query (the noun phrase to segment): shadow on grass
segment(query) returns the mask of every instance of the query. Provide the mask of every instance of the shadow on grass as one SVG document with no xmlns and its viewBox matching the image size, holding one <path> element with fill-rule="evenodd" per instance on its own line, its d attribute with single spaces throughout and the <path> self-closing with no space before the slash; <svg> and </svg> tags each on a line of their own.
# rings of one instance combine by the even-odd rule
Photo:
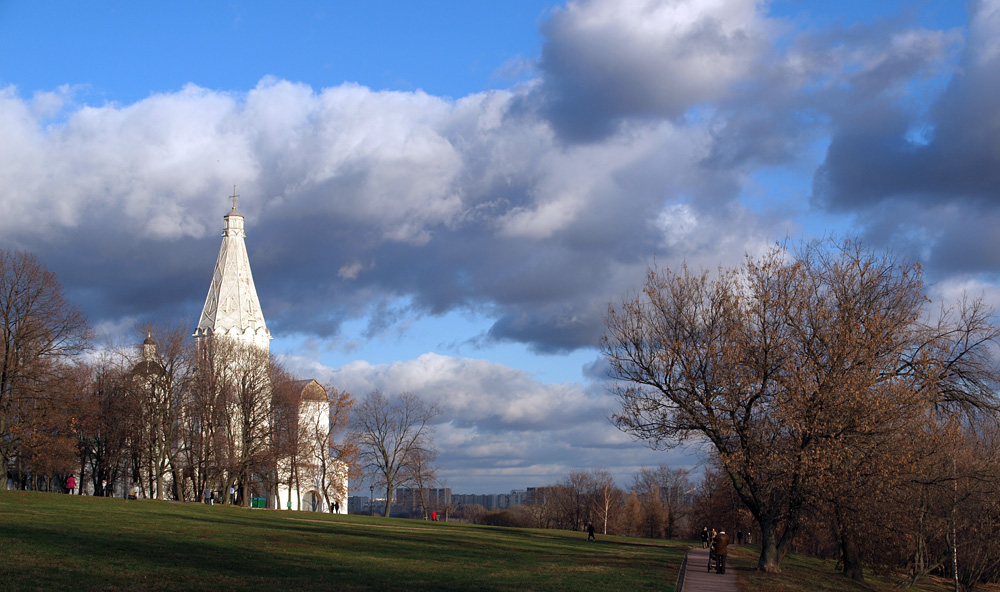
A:
<svg viewBox="0 0 1000 592">
<path fill-rule="evenodd" d="M 0 491 L 0 576 L 4 589 L 85 590 L 262 590 L 285 589 L 316 590 L 533 590 L 672 589 L 685 547 L 609 538 L 590 543 L 579 533 L 507 529 L 350 516 L 316 515 L 148 501 L 132 502 L 95 498 L 56 499 L 53 495 L 13 495 Z"/>
</svg>

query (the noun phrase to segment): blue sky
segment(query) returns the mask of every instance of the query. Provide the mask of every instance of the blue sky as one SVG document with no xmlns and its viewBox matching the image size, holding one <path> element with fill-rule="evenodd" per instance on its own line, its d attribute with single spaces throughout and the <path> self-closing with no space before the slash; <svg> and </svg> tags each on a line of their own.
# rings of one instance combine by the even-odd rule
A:
<svg viewBox="0 0 1000 592">
<path fill-rule="evenodd" d="M 4 2 L 0 10 L 7 46 L 18 49 L 4 58 L 4 80 L 30 90 L 52 89 L 64 84 L 85 84 L 94 98 L 128 104 L 156 93 L 175 91 L 189 82 L 218 90 L 247 91 L 265 76 L 305 82 L 318 89 L 351 81 L 376 89 L 415 91 L 454 97 L 511 84 L 501 66 L 537 55 L 542 40 L 536 24 L 552 5 L 541 1 L 485 2 L 402 2 L 376 0 L 369 2 L 179 2 L 149 3 L 107 2 L 96 6 L 70 2 L 50 2 L 41 7 L 31 2 Z M 35 56 L 45 61 L 25 60 L 22 56 Z"/>
<path fill-rule="evenodd" d="M 1000 2 L 744 0 L 584 0 L 568 3 L 508 0 L 503 2 L 350 2 L 0 3 L 0 247 L 32 250 L 52 269 L 101 334 L 117 338 L 142 321 L 195 323 L 209 285 L 228 197 L 236 184 L 256 283 L 276 351 L 290 369 L 354 393 L 411 391 L 442 405 L 437 437 L 443 478 L 457 492 L 492 492 L 553 483 L 574 469 L 609 468 L 624 486 L 639 467 L 663 463 L 695 467 L 693 450 L 651 451 L 618 432 L 606 421 L 615 404 L 605 390 L 598 346 L 606 305 L 639 286 L 649 263 L 717 268 L 783 239 L 849 234 L 922 261 L 936 304 L 967 292 L 1000 304 L 1000 150 Z"/>
</svg>

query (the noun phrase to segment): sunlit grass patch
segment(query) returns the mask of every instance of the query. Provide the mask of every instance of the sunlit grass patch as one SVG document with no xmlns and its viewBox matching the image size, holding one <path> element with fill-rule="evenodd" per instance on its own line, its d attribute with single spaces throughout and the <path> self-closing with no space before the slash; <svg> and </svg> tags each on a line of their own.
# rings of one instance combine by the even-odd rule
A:
<svg viewBox="0 0 1000 592">
<path fill-rule="evenodd" d="M 606 537 L 595 543 L 586 541 L 585 533 L 485 527 L 448 523 L 282 512 L 193 504 L 83 497 L 27 492 L 0 492 L 0 572 L 5 590 L 274 590 L 498 590 L 673 590 L 685 548 L 682 543 Z"/>
</svg>

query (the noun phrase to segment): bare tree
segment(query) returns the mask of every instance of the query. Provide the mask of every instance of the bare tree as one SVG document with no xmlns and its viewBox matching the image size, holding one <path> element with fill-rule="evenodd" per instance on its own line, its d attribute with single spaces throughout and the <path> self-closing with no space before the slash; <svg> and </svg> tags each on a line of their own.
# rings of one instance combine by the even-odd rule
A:
<svg viewBox="0 0 1000 592">
<path fill-rule="evenodd" d="M 261 479 L 274 478 L 274 460 L 271 447 L 271 419 L 274 376 L 281 371 L 265 349 L 222 336 L 203 340 L 199 345 L 192 392 L 186 412 L 187 434 L 191 448 L 190 458 L 194 466 L 200 467 L 197 492 L 202 488 L 215 490 L 237 485 L 242 506 L 250 505 L 253 485 Z"/>
<path fill-rule="evenodd" d="M 674 538 L 680 535 L 682 522 L 687 516 L 686 493 L 691 487 L 688 477 L 689 472 L 685 469 L 673 469 L 664 465 L 654 468 L 642 467 L 634 477 L 633 489 L 639 496 L 640 500 L 651 508 L 650 515 L 655 515 L 662 522 L 649 525 L 650 531 L 662 531 L 662 535 L 668 538 Z"/>
<path fill-rule="evenodd" d="M 960 440 L 952 460 L 952 467 L 956 481 L 953 485 L 949 515 L 951 522 L 950 537 L 953 549 L 952 564 L 958 588 L 964 592 L 972 592 L 984 583 L 1000 581 L 1000 542 L 997 538 L 996 525 L 1000 523 L 1000 459 L 996 453 L 1000 446 L 1000 428 L 995 424 L 987 426 L 979 433 L 966 432 Z"/>
<path fill-rule="evenodd" d="M 359 447 L 359 457 L 368 474 L 385 487 L 386 497 L 384 516 L 389 517 L 394 490 L 405 483 L 407 464 L 415 450 L 430 450 L 432 430 L 431 421 L 439 414 L 437 405 L 428 405 L 412 393 L 404 393 L 390 399 L 377 390 L 364 397 L 353 417 L 352 434 Z"/>
<path fill-rule="evenodd" d="M 591 514 L 593 507 L 593 493 L 595 489 L 595 477 L 588 471 L 574 471 L 556 485 L 553 491 L 555 492 L 561 520 L 564 526 L 572 530 L 583 530 L 591 520 Z"/>
<path fill-rule="evenodd" d="M 125 462 L 129 417 L 126 372 L 108 356 L 104 355 L 88 368 L 89 374 L 85 383 L 80 386 L 79 423 L 79 437 L 78 450 L 81 464 L 88 468 L 95 492 L 101 492 L 101 482 L 106 482 L 112 490 L 119 480 L 125 478 Z"/>
<path fill-rule="evenodd" d="M 640 504 L 639 525 L 642 536 L 650 538 L 662 538 L 665 532 L 664 528 L 667 521 L 667 515 L 659 479 L 656 476 L 654 471 L 643 467 L 634 477 L 632 491 L 636 496 Z"/>
<path fill-rule="evenodd" d="M 303 474 L 318 476 L 320 489 L 327 507 L 331 509 L 344 503 L 349 476 L 349 465 L 356 462 L 356 445 L 344 438 L 354 401 L 350 393 L 331 388 L 322 390 L 328 403 L 313 407 L 311 402 L 301 401 L 296 411 L 299 424 L 298 449 L 292 452 L 294 457 L 300 458 L 299 466 L 292 469 L 296 475 Z M 322 388 L 314 384 L 317 389 Z"/>
<path fill-rule="evenodd" d="M 86 380 L 86 368 L 61 364 L 47 373 L 43 380 L 30 381 L 30 397 L 22 397 L 16 407 L 18 420 L 14 427 L 14 433 L 19 443 L 18 456 L 22 471 L 28 468 L 36 490 L 40 481 L 44 482 L 46 490 L 52 491 L 54 485 L 59 487 L 78 465 L 77 447 L 80 424 L 80 400 Z M 81 472 L 79 482 L 82 490 L 85 476 Z"/>
<path fill-rule="evenodd" d="M 228 472 L 241 489 L 240 498 L 244 506 L 249 505 L 254 474 L 268 473 L 273 460 L 270 454 L 270 429 L 273 363 L 266 351 L 254 345 L 217 338 L 215 348 L 215 369 L 227 378 L 228 390 L 227 405 L 229 412 L 227 428 L 228 451 L 229 455 Z"/>
<path fill-rule="evenodd" d="M 591 498 L 593 506 L 593 512 L 602 524 L 602 534 L 608 534 L 608 526 L 610 518 L 622 502 L 623 492 L 617 487 L 611 474 L 605 469 L 598 469 L 593 472 L 592 491 Z"/>
<path fill-rule="evenodd" d="M 319 424 L 320 417 L 313 413 L 304 418 L 301 413 L 304 396 L 302 385 L 303 381 L 297 381 L 284 371 L 276 371 L 272 376 L 272 394 L 270 449 L 276 463 L 275 483 L 279 482 L 287 488 L 289 499 L 281 500 L 279 488 L 276 500 L 278 508 L 287 506 L 294 495 L 301 495 L 301 472 L 308 474 L 312 464 L 312 450 L 318 446 L 322 446 L 322 437 L 317 432 L 324 431 Z"/>
<path fill-rule="evenodd" d="M 758 568 L 776 572 L 799 529 L 802 512 L 814 491 L 859 469 L 850 456 L 860 440 L 887 436 L 932 404 L 960 404 L 978 408 L 991 407 L 993 394 L 981 386 L 995 384 L 992 366 L 985 368 L 973 362 L 984 359 L 997 334 L 985 316 L 962 316 L 969 323 L 932 328 L 919 322 L 924 301 L 921 267 L 846 241 L 843 245 L 805 244 L 797 254 L 779 246 L 759 258 L 748 257 L 740 268 L 720 271 L 716 277 L 650 269 L 643 293 L 609 309 L 604 347 L 622 409 L 613 417 L 619 427 L 657 447 L 669 447 L 689 438 L 703 438 L 711 444 L 739 496 L 760 527 L 762 549 Z"/>
<path fill-rule="evenodd" d="M 638 496 L 633 490 L 624 495 L 622 502 L 621 519 L 618 530 L 618 534 L 631 537 L 642 536 L 642 527 L 643 517 L 642 504 Z"/>
<path fill-rule="evenodd" d="M 80 353 L 89 346 L 90 332 L 86 319 L 65 297 L 62 289 L 54 274 L 46 269 L 32 254 L 16 251 L 0 250 L 0 461 L 6 471 L 17 443 L 12 431 L 18 420 L 14 411 L 19 399 L 31 397 L 39 393 L 30 386 L 51 375 L 61 361 Z"/>
<path fill-rule="evenodd" d="M 146 473 L 150 489 L 157 499 L 166 499 L 166 478 L 174 473 L 179 450 L 178 443 L 182 404 L 191 384 L 194 368 L 194 348 L 185 326 L 161 327 L 148 324 L 139 328 L 139 333 L 145 337 L 138 354 L 126 356 L 133 362 L 129 377 L 129 389 L 136 414 L 138 440 L 135 444 L 140 446 L 141 461 Z M 175 487 L 174 495 L 183 500 L 183 493 Z"/>
<path fill-rule="evenodd" d="M 700 481 L 693 487 L 690 514 L 690 535 L 700 534 L 702 528 L 724 528 L 728 531 L 746 530 L 746 524 L 752 524 L 752 519 L 744 522 L 740 511 L 743 507 L 733 488 L 732 482 L 725 470 L 716 462 L 705 467 Z"/>
<path fill-rule="evenodd" d="M 557 503 L 558 493 L 555 487 L 551 486 L 538 487 L 531 490 L 525 505 L 525 513 L 527 517 L 529 526 L 536 528 L 550 528 L 554 522 L 557 511 Z"/>
<path fill-rule="evenodd" d="M 326 439 L 328 443 L 327 453 L 320 461 L 322 473 L 322 485 L 328 506 L 332 506 L 334 502 L 342 506 L 348 502 L 342 496 L 347 489 L 347 483 L 358 476 L 358 466 L 359 446 L 349 438 L 350 421 L 355 405 L 355 401 L 351 393 L 328 386 L 327 389 L 330 406 L 329 432 Z"/>
<path fill-rule="evenodd" d="M 430 445 L 424 447 L 414 448 L 407 455 L 405 465 L 403 481 L 410 484 L 416 492 L 418 502 L 425 520 L 429 518 L 429 489 L 437 483 L 437 468 L 434 463 L 437 457 L 437 451 Z"/>
<path fill-rule="evenodd" d="M 198 352 L 192 385 L 183 403 L 181 437 L 181 455 L 185 480 L 190 480 L 191 493 L 196 497 L 212 483 L 236 484 L 225 478 L 223 474 L 228 461 L 228 443 L 226 427 L 228 423 L 228 387 L 222 375 L 215 372 L 212 354 L 213 343 L 206 341 Z"/>
</svg>

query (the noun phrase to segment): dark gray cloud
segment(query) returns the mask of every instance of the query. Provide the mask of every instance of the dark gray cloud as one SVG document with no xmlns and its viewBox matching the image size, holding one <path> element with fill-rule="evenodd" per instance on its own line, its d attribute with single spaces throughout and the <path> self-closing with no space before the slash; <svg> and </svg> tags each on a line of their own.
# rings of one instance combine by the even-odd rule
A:
<svg viewBox="0 0 1000 592">
<path fill-rule="evenodd" d="M 757 3 L 749 0 L 733 0 L 711 3 L 686 0 L 615 2 L 604 0 L 582 0 L 555 10 L 542 28 L 546 38 L 538 67 L 543 76 L 530 99 L 564 141 L 599 141 L 613 134 L 625 120 L 632 118 L 681 120 L 692 107 L 714 102 L 726 96 L 734 86 L 755 69 L 762 54 L 767 51 L 766 22 L 757 11 Z"/>
<path fill-rule="evenodd" d="M 862 212 L 862 228 L 871 241 L 903 250 L 926 263 L 934 279 L 941 280 L 953 273 L 995 273 L 999 260 L 991 231 L 981 222 L 996 219 L 1000 210 L 1000 153 L 997 142 L 1000 132 L 1000 51 L 996 42 L 1000 35 L 1000 12 L 996 2 L 986 0 L 969 3 L 970 23 L 968 37 L 955 68 L 942 92 L 929 108 L 920 109 L 906 99 L 904 92 L 919 84 L 922 75 L 941 66 L 944 46 L 918 42 L 896 51 L 886 48 L 884 65 L 865 73 L 857 89 L 845 97 L 845 104 L 832 118 L 833 133 L 824 164 L 817 171 L 814 185 L 815 205 L 832 212 Z"/>
<path fill-rule="evenodd" d="M 490 337 L 500 341 L 511 341 L 531 344 L 535 350 L 545 353 L 561 353 L 574 350 L 584 344 L 595 344 L 598 337 L 603 334 L 604 328 L 601 312 L 606 312 L 606 306 L 599 310 L 577 310 L 571 307 L 551 307 L 557 310 L 532 310 L 521 312 L 507 312 L 496 321 L 490 330 Z"/>
</svg>

